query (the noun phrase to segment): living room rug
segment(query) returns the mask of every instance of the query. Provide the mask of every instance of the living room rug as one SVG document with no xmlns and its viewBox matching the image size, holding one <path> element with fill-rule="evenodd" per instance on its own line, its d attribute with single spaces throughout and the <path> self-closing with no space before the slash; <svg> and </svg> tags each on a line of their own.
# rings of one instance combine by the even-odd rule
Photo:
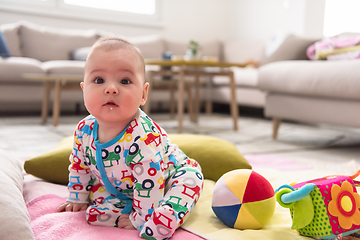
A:
<svg viewBox="0 0 360 240">
<path fill-rule="evenodd" d="M 81 239 L 106 239 L 110 240 L 123 239 L 143 239 L 139 237 L 139 231 L 135 230 L 126 230 L 113 227 L 90 226 L 85 220 L 85 211 L 77 212 L 68 212 L 56 213 L 56 210 L 59 205 L 67 199 L 53 194 L 47 194 L 36 198 L 28 203 L 27 206 L 31 220 L 31 226 L 34 233 L 35 239 L 39 240 L 58 239 L 76 240 Z M 191 240 L 201 240 L 202 238 L 181 228 L 177 230 L 172 238 L 174 240 L 180 240 L 184 239 Z"/>
<path fill-rule="evenodd" d="M 211 207 L 213 191 L 216 182 L 209 180 L 205 180 L 204 189 L 198 202 L 193 212 L 182 228 L 192 233 L 192 235 L 185 231 L 180 231 L 176 234 L 174 239 L 195 239 L 199 236 L 208 239 L 220 240 L 227 239 L 245 239 L 250 240 L 255 239 L 286 240 L 311 239 L 299 235 L 295 230 L 291 229 L 292 222 L 289 209 L 284 208 L 276 203 L 275 212 L 273 216 L 263 229 L 255 230 L 240 230 L 229 228 L 219 220 L 213 212 Z M 307 158 L 282 158 L 274 155 L 260 154 L 251 154 L 244 157 L 253 165 L 253 170 L 265 177 L 270 182 L 274 189 L 286 184 L 305 181 L 330 175 L 353 175 L 359 168 L 358 163 L 354 160 L 338 162 Z M 46 194 L 57 194 L 56 200 L 63 200 L 67 193 L 65 186 L 50 183 L 42 181 L 31 181 L 31 176 L 25 176 L 24 193 L 24 198 L 30 208 L 35 203 L 42 203 L 36 201 L 40 200 L 47 201 Z M 58 216 L 49 214 L 44 219 Z M 40 219 L 32 222 L 37 224 Z M 43 221 L 42 224 L 47 223 Z M 51 208 L 50 204 L 47 204 Z"/>
</svg>

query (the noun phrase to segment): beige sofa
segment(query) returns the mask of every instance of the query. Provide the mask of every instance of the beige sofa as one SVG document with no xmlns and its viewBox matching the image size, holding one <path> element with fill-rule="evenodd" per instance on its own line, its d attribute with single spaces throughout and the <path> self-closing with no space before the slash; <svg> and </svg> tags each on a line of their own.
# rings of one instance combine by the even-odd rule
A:
<svg viewBox="0 0 360 240">
<path fill-rule="evenodd" d="M 74 31 L 61 29 L 49 28 L 25 22 L 19 22 L 11 24 L 5 24 L 1 25 L 1 30 L 6 41 L 11 57 L 4 58 L 0 58 L 0 112 L 27 112 L 40 111 L 43 93 L 43 89 L 42 84 L 24 80 L 22 76 L 25 73 L 41 73 L 39 74 L 52 73 L 82 74 L 84 63 L 83 61 L 71 61 L 69 56 L 72 51 L 78 48 L 92 45 L 98 36 L 95 30 L 90 30 Z M 80 91 L 69 91 L 62 94 L 62 108 L 75 110 L 76 106 L 81 106 L 82 99 Z"/>
<path fill-rule="evenodd" d="M 288 61 L 271 63 L 263 66 L 259 70 L 259 88 L 266 92 L 265 115 L 273 119 L 273 138 L 277 139 L 281 119 L 302 122 L 319 124 L 318 123 L 337 125 L 356 128 L 360 127 L 360 60 L 353 60 L 351 61 Z"/>
<path fill-rule="evenodd" d="M 351 60 L 333 61 L 329 60 L 315 61 L 305 60 L 307 57 L 295 57 L 296 51 L 309 45 L 314 39 L 309 39 L 309 42 L 303 39 L 288 38 L 272 56 L 276 58 L 281 55 L 280 61 L 275 62 L 271 59 L 259 68 L 259 72 L 258 87 L 266 93 L 266 99 L 264 107 L 264 112 L 265 116 L 273 119 L 273 139 L 277 138 L 281 120 L 288 120 L 313 124 L 326 124 L 357 128 L 360 127 L 360 61 L 358 60 Z M 350 33 L 345 33 L 341 35 L 347 35 Z M 293 61 L 282 61 L 291 59 Z M 283 58 L 287 55 L 288 59 Z"/>
<path fill-rule="evenodd" d="M 29 22 L 21 21 L 14 23 L 0 25 L 1 30 L 6 41 L 11 57 L 5 58 L 0 58 L 0 114 L 6 112 L 40 112 L 43 93 L 42 84 L 23 79 L 23 73 L 60 74 L 83 74 L 84 61 L 79 61 L 75 59 L 82 59 L 82 51 L 94 43 L 100 36 L 114 36 L 115 34 L 99 30 L 71 30 L 37 25 Z M 263 54 L 264 43 L 247 43 L 235 42 L 222 43 L 217 41 L 200 42 L 202 54 L 208 56 L 214 56 L 222 60 L 237 62 L 243 62 L 250 59 L 260 61 Z M 139 47 L 146 59 L 159 59 L 165 51 L 170 51 L 175 55 L 185 55 L 187 42 L 153 35 L 155 36 L 129 37 L 123 37 Z M 257 88 L 258 70 L 253 68 L 240 69 L 234 68 L 237 87 L 237 100 L 239 105 L 262 107 L 264 103 L 264 94 Z M 61 111 L 75 111 L 84 110 L 81 90 L 61 91 Z M 215 78 L 211 94 L 207 94 L 202 91 L 203 100 L 209 96 L 213 102 L 230 103 L 229 95 L 230 91 L 228 85 L 224 85 L 224 78 Z M 169 92 L 159 91 L 152 94 L 152 107 L 169 104 Z M 155 66 L 147 66 L 147 69 L 153 69 Z"/>
</svg>

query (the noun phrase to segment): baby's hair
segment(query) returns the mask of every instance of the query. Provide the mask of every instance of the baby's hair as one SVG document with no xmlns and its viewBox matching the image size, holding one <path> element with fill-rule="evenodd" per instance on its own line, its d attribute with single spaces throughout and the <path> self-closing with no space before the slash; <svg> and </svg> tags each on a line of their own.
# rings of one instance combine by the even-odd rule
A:
<svg viewBox="0 0 360 240">
<path fill-rule="evenodd" d="M 121 38 L 113 37 L 100 37 L 94 44 L 91 49 L 92 52 L 95 48 L 100 48 L 106 51 L 116 50 L 121 49 L 130 49 L 134 51 L 138 55 L 142 65 L 142 67 L 144 70 L 144 76 L 145 74 L 145 61 L 140 50 L 134 45 L 126 40 Z"/>
<path fill-rule="evenodd" d="M 126 40 L 121 38 L 111 37 L 101 37 L 94 43 L 93 48 L 98 46 L 100 45 L 104 46 L 107 50 L 111 50 L 116 49 L 123 48 L 124 46 L 133 48 L 135 49 L 141 54 L 140 50 L 134 45 Z"/>
</svg>

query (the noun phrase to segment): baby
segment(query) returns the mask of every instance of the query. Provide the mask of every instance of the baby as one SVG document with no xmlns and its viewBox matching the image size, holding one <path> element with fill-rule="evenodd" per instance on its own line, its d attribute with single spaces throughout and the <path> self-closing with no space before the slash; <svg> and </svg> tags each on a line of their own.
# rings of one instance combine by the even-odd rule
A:
<svg viewBox="0 0 360 240">
<path fill-rule="evenodd" d="M 69 195 L 68 199 L 58 207 L 57 212 L 70 211 L 76 212 L 86 210 L 86 220 L 90 225 L 112 226 L 127 229 L 139 229 L 141 238 L 150 239 L 162 239 L 172 237 L 175 231 L 188 217 L 199 198 L 203 185 L 203 177 L 199 164 L 194 160 L 187 157 L 176 145 L 172 144 L 165 131 L 143 112 L 138 108 L 146 103 L 149 83 L 145 82 L 145 65 L 143 57 L 138 49 L 127 41 L 116 38 L 102 38 L 93 45 L 86 61 L 84 73 L 84 82 L 80 83 L 83 91 L 85 105 L 90 115 L 80 121 L 75 132 L 73 150 L 70 156 L 69 177 L 68 191 Z"/>
</svg>

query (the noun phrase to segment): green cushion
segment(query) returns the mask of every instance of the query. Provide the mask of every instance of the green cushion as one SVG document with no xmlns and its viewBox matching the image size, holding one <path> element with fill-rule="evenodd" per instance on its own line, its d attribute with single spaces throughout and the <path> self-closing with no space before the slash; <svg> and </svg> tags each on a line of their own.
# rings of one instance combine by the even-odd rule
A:
<svg viewBox="0 0 360 240">
<path fill-rule="evenodd" d="M 71 153 L 72 149 L 73 141 L 73 136 L 65 138 L 60 142 L 56 148 L 51 151 L 41 155 L 25 161 L 24 166 L 24 170 L 28 173 L 53 183 L 58 183 L 66 185 L 68 184 L 68 177 L 69 173 L 68 168 L 70 164 L 69 157 Z"/>
<path fill-rule="evenodd" d="M 227 141 L 217 138 L 203 135 L 183 134 L 169 134 L 172 143 L 177 144 L 184 153 L 191 158 L 195 159 L 200 165 L 205 178 L 210 180 L 216 181 L 224 174 L 229 171 L 237 169 L 251 169 L 251 166 L 245 158 L 241 154 L 235 146 L 235 145 Z"/>
<path fill-rule="evenodd" d="M 233 144 L 227 141 L 217 138 L 203 135 L 183 134 L 168 134 L 173 144 L 177 144 L 182 151 L 191 158 L 195 159 L 201 166 L 205 178 L 216 181 L 224 174 L 229 171 L 237 169 L 251 169 L 250 165 Z M 67 184 L 68 182 L 68 175 L 69 157 L 72 150 L 73 137 L 68 137 L 63 139 L 55 149 L 49 152 L 34 158 L 25 161 L 24 168 L 26 172 L 35 176 L 54 183 Z"/>
</svg>

